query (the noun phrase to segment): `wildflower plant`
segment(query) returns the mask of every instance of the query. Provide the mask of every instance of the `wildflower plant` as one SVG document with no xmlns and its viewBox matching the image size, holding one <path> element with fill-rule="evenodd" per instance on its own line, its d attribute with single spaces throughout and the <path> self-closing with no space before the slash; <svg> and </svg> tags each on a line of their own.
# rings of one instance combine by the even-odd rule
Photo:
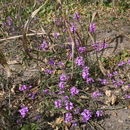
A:
<svg viewBox="0 0 130 130">
<path fill-rule="evenodd" d="M 45 119 L 48 124 L 49 119 L 61 118 L 60 123 L 56 123 L 56 127 L 64 129 L 65 126 L 79 127 L 85 124 L 89 124 L 91 121 L 104 116 L 103 104 L 104 102 L 102 98 L 105 96 L 105 92 L 102 90 L 107 86 L 112 86 L 113 89 L 124 89 L 124 92 L 121 96 L 124 98 L 130 98 L 128 89 L 130 88 L 124 86 L 129 86 L 129 74 L 128 72 L 130 64 L 130 59 L 123 59 L 115 63 L 114 67 L 113 69 L 109 63 L 102 63 L 103 65 L 100 64 L 100 60 L 102 59 L 99 54 L 109 47 L 108 43 L 104 41 L 97 41 L 96 36 L 97 25 L 95 19 L 90 19 L 90 23 L 84 25 L 82 21 L 82 15 L 78 12 L 70 12 L 63 9 L 64 4 L 59 7 L 62 11 L 60 13 L 59 9 L 55 10 L 54 16 L 47 24 L 43 22 L 40 26 L 43 32 L 42 36 L 28 37 L 27 33 L 29 26 L 25 27 L 25 39 L 23 39 L 23 49 L 26 53 L 26 57 L 28 57 L 30 65 L 36 65 L 38 69 L 36 81 L 33 87 L 24 84 L 19 87 L 20 94 L 26 96 L 21 100 L 21 104 L 24 104 L 25 100 L 29 98 L 29 102 L 32 106 L 37 107 L 37 111 L 42 113 L 44 122 Z M 21 117 L 25 119 L 30 114 L 33 107 L 28 107 L 24 105 L 18 111 Z M 10 27 L 13 23 L 11 17 L 8 17 L 6 23 Z M 32 22 L 33 16 L 29 18 L 31 18 L 26 22 L 31 21 L 30 23 L 27 23 L 28 26 Z M 32 16 L 37 14 L 41 8 L 34 12 Z M 28 41 L 30 41 L 30 44 L 24 44 Z M 37 98 L 41 100 L 37 104 Z M 124 73 L 125 77 L 126 78 L 122 77 L 122 73 Z M 35 39 L 39 39 L 36 43 Z M 89 60 L 91 54 L 92 58 Z M 106 69 L 105 73 L 102 72 Z M 37 89 L 32 89 L 35 87 Z M 35 82 L 33 79 L 32 82 Z M 109 67 L 109 71 L 107 70 Z"/>
</svg>

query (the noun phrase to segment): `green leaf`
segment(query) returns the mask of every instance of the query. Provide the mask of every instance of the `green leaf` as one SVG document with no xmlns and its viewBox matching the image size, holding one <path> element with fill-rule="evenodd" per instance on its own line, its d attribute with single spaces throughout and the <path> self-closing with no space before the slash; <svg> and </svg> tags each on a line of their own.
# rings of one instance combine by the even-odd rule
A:
<svg viewBox="0 0 130 130">
<path fill-rule="evenodd" d="M 30 123 L 25 125 L 20 129 L 23 130 L 38 130 L 38 125 L 34 123 Z"/>
</svg>

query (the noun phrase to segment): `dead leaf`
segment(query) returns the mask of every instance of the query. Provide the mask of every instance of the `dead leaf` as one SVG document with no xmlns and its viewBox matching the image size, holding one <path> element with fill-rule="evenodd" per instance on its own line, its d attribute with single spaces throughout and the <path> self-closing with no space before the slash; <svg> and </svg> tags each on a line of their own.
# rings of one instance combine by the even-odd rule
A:
<svg viewBox="0 0 130 130">
<path fill-rule="evenodd" d="M 106 94 L 107 97 L 111 97 L 112 95 L 112 91 L 110 90 L 106 90 L 105 94 Z"/>
<path fill-rule="evenodd" d="M 59 117 L 59 119 L 58 117 L 54 123 L 54 125 L 58 125 L 62 123 L 64 119 L 63 117 Z"/>
<path fill-rule="evenodd" d="M 13 85 L 11 89 L 11 91 L 14 95 L 15 93 L 15 89 L 16 85 Z"/>
<path fill-rule="evenodd" d="M 116 103 L 117 99 L 118 98 L 114 95 L 112 95 L 111 98 L 111 104 L 114 105 Z"/>
</svg>

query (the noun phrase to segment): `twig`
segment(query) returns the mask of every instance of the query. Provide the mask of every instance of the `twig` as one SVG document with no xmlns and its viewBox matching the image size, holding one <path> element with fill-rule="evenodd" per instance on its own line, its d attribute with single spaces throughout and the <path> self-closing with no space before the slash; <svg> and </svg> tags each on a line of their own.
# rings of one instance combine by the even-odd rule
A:
<svg viewBox="0 0 130 130">
<path fill-rule="evenodd" d="M 0 42 L 7 41 L 7 40 L 11 40 L 21 38 L 24 36 L 22 35 L 16 35 L 18 36 L 14 36 L 6 38 L 0 39 Z M 46 34 L 42 32 L 43 33 L 34 33 L 26 34 L 26 36 L 30 36 L 41 35 L 46 35 Z"/>
</svg>

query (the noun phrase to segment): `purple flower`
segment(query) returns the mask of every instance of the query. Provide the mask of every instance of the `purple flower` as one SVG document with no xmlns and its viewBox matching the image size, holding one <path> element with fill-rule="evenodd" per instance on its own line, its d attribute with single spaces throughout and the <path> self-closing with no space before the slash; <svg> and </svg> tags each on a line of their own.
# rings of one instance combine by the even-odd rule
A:
<svg viewBox="0 0 130 130">
<path fill-rule="evenodd" d="M 65 104 L 66 111 L 67 110 L 72 110 L 74 107 L 72 102 L 68 102 L 68 100 Z"/>
<path fill-rule="evenodd" d="M 62 106 L 62 100 L 58 99 L 60 100 L 57 100 L 54 102 L 55 106 L 55 108 L 61 108 Z"/>
<path fill-rule="evenodd" d="M 110 73 L 106 75 L 109 76 L 107 77 L 112 78 L 113 74 Z"/>
<path fill-rule="evenodd" d="M 79 21 L 80 17 L 80 16 L 77 11 L 75 14 L 74 12 L 74 16 L 73 19 L 77 21 Z"/>
<path fill-rule="evenodd" d="M 44 90 L 43 91 L 44 94 L 49 94 L 49 89 L 46 89 Z"/>
<path fill-rule="evenodd" d="M 68 102 L 69 97 L 67 96 L 62 96 L 62 99 L 65 103 Z"/>
<path fill-rule="evenodd" d="M 7 18 L 7 25 L 10 26 L 11 26 L 13 22 L 11 17 L 9 15 Z"/>
<path fill-rule="evenodd" d="M 65 66 L 63 62 L 58 62 L 57 65 L 62 68 L 66 67 Z"/>
<path fill-rule="evenodd" d="M 34 118 L 34 120 L 38 120 L 43 116 L 40 115 L 36 115 Z"/>
<path fill-rule="evenodd" d="M 99 117 L 103 116 L 103 111 L 102 110 L 98 110 L 97 112 L 96 110 L 96 116 Z"/>
<path fill-rule="evenodd" d="M 45 70 L 44 71 L 44 72 L 49 74 L 53 74 L 54 71 L 52 70 L 47 69 Z"/>
<path fill-rule="evenodd" d="M 84 67 L 82 71 L 82 75 L 83 79 L 87 79 L 89 76 L 89 67 L 85 66 L 87 67 Z"/>
<path fill-rule="evenodd" d="M 31 89 L 33 87 L 31 85 L 27 88 Z"/>
<path fill-rule="evenodd" d="M 81 56 L 80 56 L 75 59 L 75 63 L 78 67 L 79 66 L 83 67 L 85 63 L 83 57 Z"/>
<path fill-rule="evenodd" d="M 79 53 L 81 54 L 85 52 L 86 52 L 86 47 L 79 47 L 78 50 Z"/>
<path fill-rule="evenodd" d="M 99 81 L 100 81 L 102 85 L 104 85 L 108 84 L 108 83 L 107 79 L 99 79 Z"/>
<path fill-rule="evenodd" d="M 76 122 L 72 123 L 72 127 L 76 127 L 78 124 L 79 123 Z"/>
<path fill-rule="evenodd" d="M 27 90 L 27 86 L 25 85 L 23 85 L 19 87 L 20 92 L 21 91 L 23 91 Z"/>
<path fill-rule="evenodd" d="M 123 85 L 124 83 L 125 85 L 125 82 L 121 80 L 120 81 L 116 81 L 114 85 L 116 86 L 114 87 L 119 87 Z"/>
<path fill-rule="evenodd" d="M 53 65 L 55 65 L 55 61 L 53 59 L 49 59 L 48 64 Z"/>
<path fill-rule="evenodd" d="M 24 107 L 19 110 L 19 111 L 23 119 L 25 117 L 29 110 L 28 111 L 28 107 Z"/>
<path fill-rule="evenodd" d="M 121 61 L 118 65 L 120 67 L 126 64 L 126 62 L 125 61 Z"/>
<path fill-rule="evenodd" d="M 72 118 L 72 114 L 69 112 L 65 114 L 65 121 L 64 119 L 65 123 L 71 122 L 73 117 Z"/>
<path fill-rule="evenodd" d="M 55 39 L 59 39 L 58 38 L 60 34 L 57 32 L 56 31 L 53 35 Z"/>
<path fill-rule="evenodd" d="M 75 31 L 76 33 L 76 28 L 74 23 L 71 23 L 70 30 L 70 31 L 74 33 Z"/>
<path fill-rule="evenodd" d="M 47 42 L 43 41 L 43 42 L 40 46 L 41 49 L 44 50 L 48 50 L 49 46 Z"/>
<path fill-rule="evenodd" d="M 73 96 L 78 94 L 79 92 L 79 91 L 76 87 L 72 87 L 70 90 L 71 95 Z"/>
<path fill-rule="evenodd" d="M 100 51 L 108 47 L 106 43 L 94 43 L 96 44 L 92 44 L 92 48 L 93 47 L 97 50 L 95 51 Z"/>
<path fill-rule="evenodd" d="M 65 93 L 65 91 L 59 91 L 58 95 L 59 94 L 60 95 Z"/>
<path fill-rule="evenodd" d="M 66 82 L 60 82 L 59 85 L 58 85 L 60 89 L 64 89 L 65 88 Z"/>
<path fill-rule="evenodd" d="M 30 99 L 35 99 L 35 98 L 37 95 L 37 93 L 29 93 L 28 96 L 32 98 Z"/>
<path fill-rule="evenodd" d="M 130 60 L 129 58 L 128 63 L 130 66 Z"/>
<path fill-rule="evenodd" d="M 90 23 L 89 30 L 89 31 L 94 33 L 96 31 L 96 27 L 95 23 Z"/>
<path fill-rule="evenodd" d="M 130 93 L 129 95 L 125 95 L 126 100 L 127 99 L 130 99 Z"/>
<path fill-rule="evenodd" d="M 113 71 L 113 74 L 114 76 L 119 74 L 118 73 L 116 70 L 114 73 Z"/>
<path fill-rule="evenodd" d="M 60 81 L 64 81 L 63 82 L 68 80 L 70 78 L 64 73 L 60 75 Z"/>
<path fill-rule="evenodd" d="M 88 84 L 94 82 L 94 79 L 90 77 L 89 77 L 85 79 L 87 80 L 86 81 Z"/>
<path fill-rule="evenodd" d="M 92 97 L 95 98 L 100 97 L 98 96 L 103 96 L 103 94 L 101 93 L 102 92 L 96 91 L 92 93 Z"/>
<path fill-rule="evenodd" d="M 81 114 L 82 118 L 82 122 L 87 122 L 89 119 L 90 121 L 90 119 L 92 116 L 91 112 L 89 110 L 85 109 L 84 110 Z"/>
</svg>

